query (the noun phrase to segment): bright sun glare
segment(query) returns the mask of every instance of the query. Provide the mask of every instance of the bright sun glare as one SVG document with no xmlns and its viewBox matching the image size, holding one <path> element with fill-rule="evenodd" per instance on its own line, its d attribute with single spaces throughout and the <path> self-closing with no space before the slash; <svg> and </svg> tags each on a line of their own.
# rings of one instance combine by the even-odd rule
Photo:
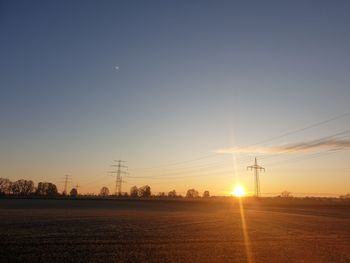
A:
<svg viewBox="0 0 350 263">
<path fill-rule="evenodd" d="M 244 189 L 241 185 L 236 185 L 234 189 L 231 193 L 236 197 L 242 197 L 246 195 L 246 193 Z"/>
</svg>

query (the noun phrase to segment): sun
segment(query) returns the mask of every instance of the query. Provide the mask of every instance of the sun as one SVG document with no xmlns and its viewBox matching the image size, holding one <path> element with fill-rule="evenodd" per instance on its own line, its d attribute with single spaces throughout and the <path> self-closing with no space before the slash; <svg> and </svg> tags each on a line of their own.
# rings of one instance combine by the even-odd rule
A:
<svg viewBox="0 0 350 263">
<path fill-rule="evenodd" d="M 232 192 L 230 193 L 236 197 L 242 197 L 246 195 L 246 193 L 243 187 L 244 186 L 239 185 L 236 185 Z"/>
</svg>

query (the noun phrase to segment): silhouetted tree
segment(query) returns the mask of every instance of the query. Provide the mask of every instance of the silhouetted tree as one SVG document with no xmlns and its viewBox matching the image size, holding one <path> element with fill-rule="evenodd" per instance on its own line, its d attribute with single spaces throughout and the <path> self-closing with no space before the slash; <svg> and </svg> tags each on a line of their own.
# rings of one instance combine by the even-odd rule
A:
<svg viewBox="0 0 350 263">
<path fill-rule="evenodd" d="M 36 191 L 35 190 L 36 195 L 46 195 L 46 190 L 45 183 L 43 182 L 39 182 L 37 186 Z"/>
<path fill-rule="evenodd" d="M 166 197 L 165 192 L 159 192 L 158 195 L 158 197 L 165 197 L 165 195 Z"/>
<path fill-rule="evenodd" d="M 58 195 L 57 185 L 56 187 L 56 185 L 52 183 L 48 183 L 47 188 L 47 195 L 50 196 L 54 196 Z"/>
<path fill-rule="evenodd" d="M 173 190 L 168 193 L 168 197 L 175 198 L 173 197 L 177 197 L 177 194 L 175 190 Z"/>
<path fill-rule="evenodd" d="M 96 196 L 95 193 L 87 193 L 85 194 L 84 195 L 84 196 L 89 197 L 95 197 Z"/>
<path fill-rule="evenodd" d="M 344 195 L 342 195 L 338 198 L 345 199 L 350 199 L 350 193 Z"/>
<path fill-rule="evenodd" d="M 281 197 L 284 198 L 289 198 L 293 197 L 291 193 L 292 192 L 287 191 L 283 191 L 281 194 Z"/>
<path fill-rule="evenodd" d="M 100 191 L 100 196 L 101 196 L 105 197 L 109 195 L 109 189 L 106 187 L 102 187 Z"/>
<path fill-rule="evenodd" d="M 54 196 L 58 195 L 58 191 L 56 185 L 52 183 L 46 182 L 39 182 L 36 190 L 36 194 L 39 195 Z"/>
<path fill-rule="evenodd" d="M 11 184 L 12 184 L 10 180 L 6 178 L 0 178 L 0 195 L 6 195 L 10 194 L 11 190 Z"/>
<path fill-rule="evenodd" d="M 130 197 L 138 197 L 138 190 L 137 186 L 133 186 L 132 188 L 131 186 L 130 193 Z"/>
<path fill-rule="evenodd" d="M 11 185 L 11 189 L 13 193 L 13 194 L 18 195 L 29 195 L 34 192 L 34 182 L 30 180 L 26 180 L 22 179 L 17 181 L 12 184 Z"/>
<path fill-rule="evenodd" d="M 189 189 L 186 194 L 186 198 L 195 198 L 199 197 L 199 195 L 198 191 L 197 191 L 194 189 Z"/>
<path fill-rule="evenodd" d="M 141 197 L 150 197 L 151 195 L 151 190 L 150 186 L 146 185 L 138 189 L 138 196 Z"/>
<path fill-rule="evenodd" d="M 76 188 L 72 188 L 70 192 L 70 196 L 75 197 L 77 197 L 78 193 L 78 192 Z"/>
<path fill-rule="evenodd" d="M 203 196 L 203 198 L 209 198 L 210 196 L 210 195 L 209 191 L 205 190 L 207 191 L 204 191 Z"/>
</svg>

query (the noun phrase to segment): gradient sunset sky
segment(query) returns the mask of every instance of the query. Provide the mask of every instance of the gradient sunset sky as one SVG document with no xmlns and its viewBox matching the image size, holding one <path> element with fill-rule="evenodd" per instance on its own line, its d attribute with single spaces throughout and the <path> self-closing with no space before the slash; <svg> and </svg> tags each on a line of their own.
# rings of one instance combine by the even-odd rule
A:
<svg viewBox="0 0 350 263">
<path fill-rule="evenodd" d="M 252 172 L 246 171 L 246 166 L 253 164 L 255 155 L 267 171 L 261 175 L 261 188 L 264 195 L 275 195 L 286 189 L 297 195 L 338 195 L 350 192 L 350 113 L 350 1 L 81 1 L 6 1 L 0 0 L 0 176 L 14 180 L 22 178 L 56 183 L 61 192 L 64 174 L 69 174 L 72 179 L 70 187 L 79 183 L 81 193 L 96 192 L 104 185 L 114 192 L 114 178 L 108 174 L 115 159 L 127 160 L 130 175 L 124 178 L 123 190 L 128 191 L 131 186 L 149 184 L 153 193 L 175 189 L 183 195 L 189 187 L 219 195 L 228 194 L 238 181 L 251 194 L 254 189 Z"/>
</svg>

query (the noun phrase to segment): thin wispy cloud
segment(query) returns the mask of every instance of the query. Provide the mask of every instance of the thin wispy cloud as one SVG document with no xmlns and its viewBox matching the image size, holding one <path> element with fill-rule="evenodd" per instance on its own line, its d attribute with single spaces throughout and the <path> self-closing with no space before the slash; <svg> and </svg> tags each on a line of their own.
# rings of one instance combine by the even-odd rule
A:
<svg viewBox="0 0 350 263">
<path fill-rule="evenodd" d="M 259 147 L 234 147 L 217 150 L 218 153 L 236 153 L 257 154 L 255 153 L 264 154 L 275 154 L 292 153 L 307 152 L 311 152 L 327 150 L 333 150 L 350 149 L 350 140 L 334 139 L 322 139 L 313 141 L 303 142 L 279 146 Z"/>
</svg>

